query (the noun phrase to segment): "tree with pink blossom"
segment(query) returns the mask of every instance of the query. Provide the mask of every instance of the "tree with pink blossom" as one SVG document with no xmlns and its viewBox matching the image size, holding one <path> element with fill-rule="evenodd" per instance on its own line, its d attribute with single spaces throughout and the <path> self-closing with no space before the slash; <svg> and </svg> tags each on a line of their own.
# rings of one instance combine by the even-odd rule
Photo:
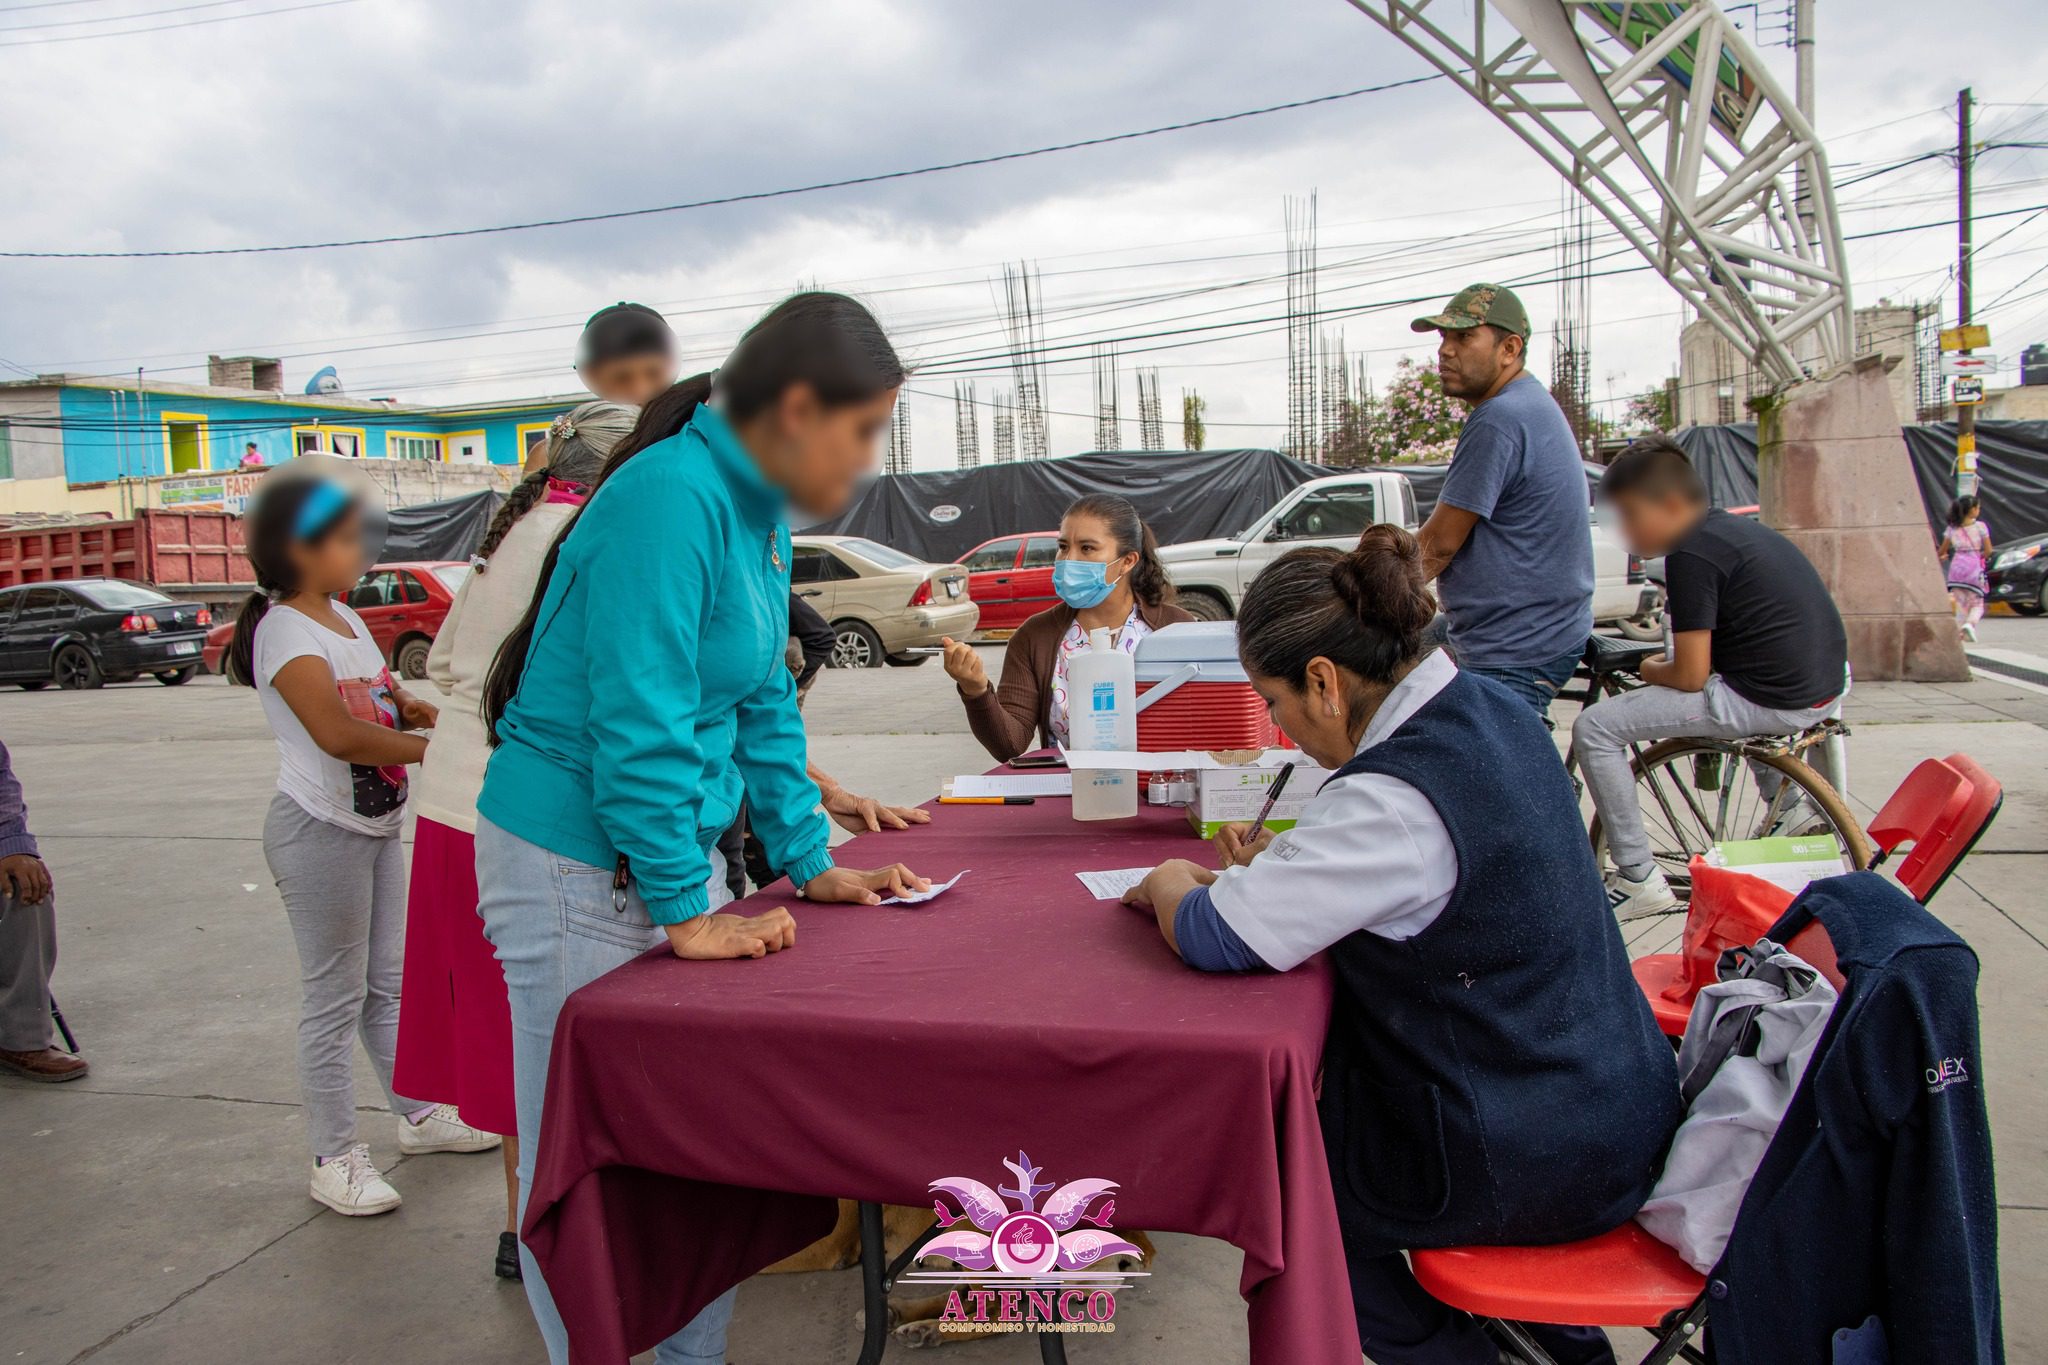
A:
<svg viewBox="0 0 2048 1365">
<path fill-rule="evenodd" d="M 1468 409 L 1446 396 L 1435 366 L 1405 356 L 1397 362 L 1394 375 L 1380 393 L 1368 390 L 1361 398 L 1347 402 L 1337 429 L 1330 436 L 1327 457 L 1330 464 L 1431 463 L 1449 460 Z"/>
</svg>

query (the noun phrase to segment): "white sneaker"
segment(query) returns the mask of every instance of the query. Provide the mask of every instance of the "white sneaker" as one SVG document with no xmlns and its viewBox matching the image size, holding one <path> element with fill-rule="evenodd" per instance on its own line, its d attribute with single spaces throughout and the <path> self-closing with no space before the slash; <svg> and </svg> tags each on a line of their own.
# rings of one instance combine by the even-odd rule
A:
<svg viewBox="0 0 2048 1365">
<path fill-rule="evenodd" d="M 500 1135 L 483 1132 L 462 1122 L 455 1106 L 440 1103 L 418 1124 L 402 1120 L 400 1134 L 400 1150 L 408 1156 L 440 1152 L 473 1153 L 496 1149 L 503 1143 Z"/>
<path fill-rule="evenodd" d="M 1977 632 L 1974 624 L 1965 623 L 1961 628 L 1962 637 L 1967 642 L 1973 643 L 1977 641 Z"/>
<path fill-rule="evenodd" d="M 1625 921 L 1676 909 L 1678 902 L 1661 869 L 1654 868 L 1640 881 L 1630 879 L 1618 868 L 1610 869 L 1604 880 L 1611 908 L 1618 920 Z"/>
<path fill-rule="evenodd" d="M 349 1216 L 367 1216 L 385 1213 L 400 1207 L 401 1196 L 384 1178 L 372 1162 L 367 1144 L 358 1143 L 343 1155 L 315 1164 L 309 1191 L 312 1198 L 338 1213 Z"/>
</svg>

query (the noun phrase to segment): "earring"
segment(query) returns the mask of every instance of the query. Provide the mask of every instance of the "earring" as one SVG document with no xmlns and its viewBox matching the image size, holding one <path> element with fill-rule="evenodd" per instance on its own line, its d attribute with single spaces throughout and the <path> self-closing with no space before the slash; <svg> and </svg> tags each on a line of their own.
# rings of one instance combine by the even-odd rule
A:
<svg viewBox="0 0 2048 1365">
<path fill-rule="evenodd" d="M 1337 709 L 1334 704 L 1326 702 L 1326 712 L 1328 716 L 1334 718 L 1337 714 Z"/>
</svg>

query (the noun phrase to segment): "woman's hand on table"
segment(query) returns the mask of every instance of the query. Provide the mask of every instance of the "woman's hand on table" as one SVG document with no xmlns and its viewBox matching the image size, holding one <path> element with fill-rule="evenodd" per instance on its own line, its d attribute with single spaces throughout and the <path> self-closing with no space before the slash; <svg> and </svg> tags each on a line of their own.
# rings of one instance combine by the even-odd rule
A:
<svg viewBox="0 0 2048 1365">
<path fill-rule="evenodd" d="M 796 945 L 796 923 L 786 908 L 779 908 L 751 917 L 722 913 L 706 913 L 682 922 L 663 926 L 675 956 L 688 960 L 716 960 L 760 957 Z"/>
<path fill-rule="evenodd" d="M 1221 867 L 1227 868 L 1234 865 L 1247 865 L 1271 844 L 1275 836 L 1273 829 L 1263 827 L 1255 837 L 1250 836 L 1253 827 L 1250 822 L 1232 822 L 1220 827 L 1213 841 Z"/>
<path fill-rule="evenodd" d="M 971 644 L 944 637 L 941 642 L 944 651 L 943 660 L 945 670 L 956 682 L 963 693 L 970 697 L 978 697 L 987 691 L 989 683 L 985 667 L 978 653 Z"/>
<path fill-rule="evenodd" d="M 1177 908 L 1180 901 L 1194 887 L 1214 883 L 1218 873 L 1186 859 L 1171 859 L 1159 865 L 1121 898 L 1123 903 L 1150 912 L 1157 912 L 1162 906 L 1169 912 Z"/>
<path fill-rule="evenodd" d="M 930 813 L 918 808 L 886 805 L 871 797 L 855 795 L 838 786 L 821 793 L 821 804 L 830 817 L 843 828 L 853 833 L 875 832 L 885 828 L 897 830 L 908 828 L 911 824 L 929 824 Z"/>
<path fill-rule="evenodd" d="M 928 891 L 932 885 L 900 862 L 879 868 L 866 870 L 837 867 L 830 868 L 804 885 L 806 899 L 820 902 L 877 905 L 885 895 L 901 896 Z"/>
</svg>

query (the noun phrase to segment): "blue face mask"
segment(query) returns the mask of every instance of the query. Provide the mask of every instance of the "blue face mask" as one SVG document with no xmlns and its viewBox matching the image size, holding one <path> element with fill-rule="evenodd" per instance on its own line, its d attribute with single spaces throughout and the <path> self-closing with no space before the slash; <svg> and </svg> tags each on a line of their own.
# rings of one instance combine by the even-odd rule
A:
<svg viewBox="0 0 2048 1365">
<path fill-rule="evenodd" d="M 1065 604 L 1077 610 L 1085 610 L 1099 605 L 1109 598 L 1115 587 L 1106 577 L 1108 565 L 1102 562 L 1064 559 L 1057 559 L 1053 571 L 1053 585 L 1056 593 Z"/>
</svg>

